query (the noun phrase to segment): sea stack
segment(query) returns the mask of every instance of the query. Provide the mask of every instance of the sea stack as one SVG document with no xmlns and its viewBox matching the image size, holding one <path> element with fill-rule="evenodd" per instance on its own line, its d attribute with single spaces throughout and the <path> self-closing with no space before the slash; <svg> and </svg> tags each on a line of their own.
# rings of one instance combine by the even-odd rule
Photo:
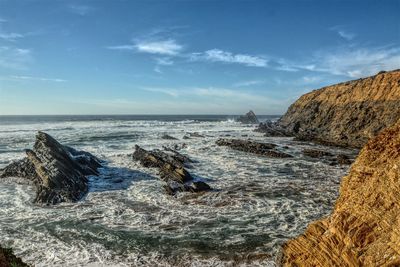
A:
<svg viewBox="0 0 400 267">
<path fill-rule="evenodd" d="M 38 132 L 34 146 L 32 150 L 28 149 L 26 151 L 27 157 L 19 161 L 12 163 L 0 171 L 0 178 L 13 177 L 25 178 L 31 181 L 36 185 L 37 193 L 33 202 L 47 204 L 56 204 L 62 202 L 72 202 L 80 200 L 88 191 L 88 182 L 87 175 L 98 175 L 98 170 L 102 165 L 99 159 L 87 152 L 81 151 L 62 145 L 51 136 L 43 132 Z"/>
<path fill-rule="evenodd" d="M 238 118 L 237 117 L 237 121 L 242 123 L 245 124 L 258 124 L 259 122 L 258 118 L 252 110 L 249 111 L 249 112 L 244 115 L 243 115 Z"/>
<path fill-rule="evenodd" d="M 356 161 L 352 166 L 349 174 L 341 182 L 340 194 L 332 213 L 329 217 L 310 224 L 304 234 L 286 243 L 283 248 L 283 266 L 400 266 L 400 123 L 400 119 L 396 125 L 385 130 L 365 145 Z"/>
</svg>

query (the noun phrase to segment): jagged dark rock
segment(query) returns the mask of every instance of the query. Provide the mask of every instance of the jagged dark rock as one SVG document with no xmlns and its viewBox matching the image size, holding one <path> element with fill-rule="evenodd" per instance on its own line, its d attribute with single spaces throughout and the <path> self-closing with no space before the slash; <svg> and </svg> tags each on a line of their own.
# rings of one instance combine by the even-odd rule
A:
<svg viewBox="0 0 400 267">
<path fill-rule="evenodd" d="M 290 134 L 276 122 L 268 121 L 264 122 L 259 124 L 259 125 L 254 131 L 263 133 L 268 137 L 285 137 L 290 136 Z"/>
<path fill-rule="evenodd" d="M 48 204 L 56 204 L 62 202 L 72 202 L 77 201 L 83 197 L 88 191 L 88 181 L 86 175 L 98 175 L 98 169 L 102 166 L 100 160 L 88 152 L 78 151 L 70 147 L 62 145 L 49 135 L 43 132 L 38 132 L 34 146 L 32 150 L 28 149 L 26 151 L 27 157 L 19 161 L 12 163 L 0 171 L 0 178 L 11 177 L 17 177 L 29 179 L 35 183 L 36 187 L 36 196 L 33 202 Z"/>
<path fill-rule="evenodd" d="M 29 267 L 29 265 L 28 265 L 21 260 L 20 258 L 15 256 L 11 248 L 4 248 L 0 246 L 0 266 L 3 267 Z"/>
<path fill-rule="evenodd" d="M 252 110 L 249 111 L 249 112 L 244 115 L 241 116 L 237 118 L 237 121 L 246 124 L 258 124 L 259 122 L 258 118 Z"/>
<path fill-rule="evenodd" d="M 305 155 L 309 157 L 315 158 L 330 157 L 334 155 L 329 152 L 320 150 L 312 149 L 305 149 L 301 152 Z"/>
<path fill-rule="evenodd" d="M 133 159 L 138 161 L 145 167 L 149 167 L 158 168 L 161 179 L 167 183 L 165 187 L 168 193 L 173 194 L 180 191 L 191 192 L 207 191 L 211 189 L 206 183 L 194 181 L 193 177 L 191 175 L 185 168 L 185 164 L 192 161 L 187 157 L 177 152 L 170 149 L 167 149 L 171 154 L 158 150 L 148 151 L 136 145 L 133 155 Z"/>
<path fill-rule="evenodd" d="M 353 161 L 346 155 L 342 154 L 340 154 L 336 156 L 336 159 L 338 163 L 344 165 L 348 165 L 352 164 Z"/>
<path fill-rule="evenodd" d="M 167 134 L 165 134 L 161 136 L 162 139 L 169 140 L 178 140 L 178 138 L 176 138 Z"/>
<path fill-rule="evenodd" d="M 219 146 L 227 146 L 231 148 L 236 150 L 265 156 L 269 157 L 282 158 L 288 158 L 293 156 L 276 150 L 275 149 L 277 145 L 269 143 L 262 143 L 249 140 L 231 139 L 218 139 L 215 143 Z"/>
</svg>

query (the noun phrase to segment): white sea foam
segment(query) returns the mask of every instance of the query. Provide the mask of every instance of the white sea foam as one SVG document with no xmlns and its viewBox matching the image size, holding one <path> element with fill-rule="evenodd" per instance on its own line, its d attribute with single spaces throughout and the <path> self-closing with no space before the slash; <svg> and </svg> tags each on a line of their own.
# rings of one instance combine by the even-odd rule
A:
<svg viewBox="0 0 400 267">
<path fill-rule="evenodd" d="M 103 169 L 99 177 L 90 177 L 90 193 L 79 203 L 65 203 L 52 207 L 37 206 L 31 203 L 35 191 L 32 186 L 4 181 L 0 183 L 0 229 L 2 236 L 1 244 L 13 247 L 17 255 L 36 266 L 234 266 L 274 266 L 274 260 L 282 243 L 304 230 L 309 222 L 328 213 L 337 195 L 339 180 L 347 171 L 347 167 L 330 165 L 326 162 L 304 158 L 300 150 L 314 145 L 295 142 L 288 138 L 265 138 L 259 133 L 253 132 L 254 127 L 239 124 L 233 121 L 146 121 L 109 120 L 105 121 L 83 121 L 22 124 L 2 126 L 0 133 L 0 168 L 23 156 L 22 149 L 33 146 L 35 131 L 44 129 L 62 143 L 94 153 L 108 162 L 108 167 Z M 216 191 L 200 195 L 181 194 L 176 197 L 167 196 L 164 192 L 156 170 L 143 168 L 130 158 L 135 144 L 151 149 L 176 143 L 188 145 L 180 151 L 187 154 L 196 161 L 190 171 L 196 178 L 207 181 Z M 216 146 L 215 141 L 218 137 L 247 138 L 279 144 L 279 149 L 295 156 L 290 159 L 271 159 Z M 202 138 L 181 139 L 189 132 L 198 132 L 206 137 Z M 165 140 L 160 137 L 166 133 L 180 140 Z M 332 152 L 352 152 L 337 149 Z"/>
</svg>

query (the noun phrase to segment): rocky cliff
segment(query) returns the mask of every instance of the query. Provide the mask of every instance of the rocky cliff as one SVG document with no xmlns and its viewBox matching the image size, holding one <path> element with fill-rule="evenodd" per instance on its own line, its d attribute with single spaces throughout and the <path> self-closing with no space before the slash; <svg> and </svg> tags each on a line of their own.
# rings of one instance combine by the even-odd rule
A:
<svg viewBox="0 0 400 267">
<path fill-rule="evenodd" d="M 343 178 L 341 183 L 340 194 L 331 215 L 327 218 L 311 223 L 305 233 L 283 245 L 283 266 L 400 266 L 400 120 L 393 126 L 385 130 L 365 145 L 356 161 L 352 166 L 349 175 Z M 393 84 L 385 79 L 394 76 L 398 77 L 399 73 L 392 73 L 388 75 L 381 74 L 373 78 L 368 78 L 369 82 L 374 83 L 374 79 L 378 79 L 387 84 Z M 365 129 L 374 130 L 372 126 Z M 392 87 L 387 85 L 388 90 Z"/>
<path fill-rule="evenodd" d="M 282 136 L 282 129 L 286 130 L 285 135 L 293 135 L 304 140 L 312 140 L 335 145 L 357 147 L 361 148 L 370 138 L 375 136 L 381 130 L 395 123 L 400 117 L 400 70 L 386 72 L 381 72 L 374 76 L 338 84 L 322 88 L 301 96 L 295 103 L 290 106 L 287 112 L 279 121 L 273 132 L 275 133 L 277 128 Z M 269 129 L 272 127 L 263 127 Z M 264 131 L 267 133 L 271 131 Z"/>
</svg>

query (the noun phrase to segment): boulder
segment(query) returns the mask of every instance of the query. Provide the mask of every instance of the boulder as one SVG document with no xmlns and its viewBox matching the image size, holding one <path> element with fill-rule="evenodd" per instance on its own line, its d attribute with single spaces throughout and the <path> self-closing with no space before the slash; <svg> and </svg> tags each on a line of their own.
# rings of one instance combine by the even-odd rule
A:
<svg viewBox="0 0 400 267">
<path fill-rule="evenodd" d="M 161 139 L 170 140 L 178 140 L 178 138 L 176 138 L 167 134 L 165 134 L 161 136 Z"/>
<path fill-rule="evenodd" d="M 211 189 L 206 183 L 194 181 L 192 176 L 185 168 L 185 164 L 192 161 L 187 157 L 177 152 L 170 149 L 167 149 L 170 153 L 159 150 L 148 151 L 136 145 L 133 155 L 133 159 L 140 162 L 142 166 L 156 168 L 159 170 L 160 178 L 166 182 L 166 188 L 168 193 L 173 194 L 180 191 L 183 192 L 191 192 L 208 191 Z"/>
<path fill-rule="evenodd" d="M 277 122 L 267 121 L 259 124 L 259 126 L 253 131 L 264 133 L 266 137 L 284 137 L 291 136 L 290 134 L 286 132 L 285 128 L 282 128 Z"/>
<path fill-rule="evenodd" d="M 43 132 L 38 132 L 34 146 L 32 150 L 28 149 L 26 151 L 27 157 L 19 161 L 12 163 L 0 171 L 0 178 L 11 177 L 16 177 L 25 178 L 33 181 L 36 186 L 36 196 L 34 200 L 35 203 L 52 204 L 56 204 L 62 202 L 75 202 L 82 198 L 88 191 L 88 182 L 87 175 L 98 175 L 98 168 L 102 167 L 101 162 L 99 159 L 87 152 L 81 151 L 62 145 L 49 135 Z"/>
<path fill-rule="evenodd" d="M 242 123 L 245 124 L 258 124 L 259 122 L 258 118 L 252 110 L 249 111 L 249 112 L 244 115 L 241 116 L 237 118 L 237 121 Z"/>
<path fill-rule="evenodd" d="M 251 153 L 264 156 L 278 158 L 288 158 L 293 156 L 276 150 L 277 145 L 269 143 L 262 143 L 249 140 L 231 139 L 218 139 L 215 143 L 219 146 L 227 146 L 235 150 Z"/>
</svg>

